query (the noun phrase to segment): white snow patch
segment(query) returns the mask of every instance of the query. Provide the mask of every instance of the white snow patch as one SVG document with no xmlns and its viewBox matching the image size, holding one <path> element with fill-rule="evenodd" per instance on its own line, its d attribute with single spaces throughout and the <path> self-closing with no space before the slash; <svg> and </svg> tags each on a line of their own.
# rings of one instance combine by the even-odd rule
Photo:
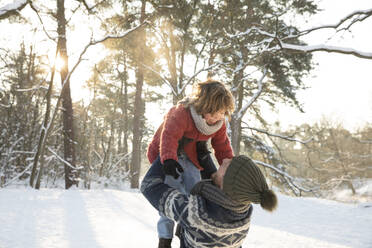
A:
<svg viewBox="0 0 372 248">
<path fill-rule="evenodd" d="M 38 191 L 31 189 L 10 189 L 6 188 L 0 190 L 0 248 L 44 248 L 70 247 L 109 248 L 124 247 L 128 248 L 147 247 L 157 247 L 156 225 L 158 218 L 158 213 L 144 198 L 138 191 L 100 190 L 87 190 L 75 189 L 66 191 L 61 189 L 43 189 Z M 250 231 L 242 247 L 268 248 L 277 247 L 299 247 L 310 248 L 319 247 L 326 248 L 330 247 L 335 248 L 357 247 L 362 248 L 372 247 L 372 202 L 361 204 L 347 204 L 331 201 L 312 198 L 296 198 L 279 195 L 279 208 L 275 213 L 264 212 L 260 207 L 255 205 Z M 177 238 L 173 241 L 173 247 L 180 247 Z"/>
</svg>

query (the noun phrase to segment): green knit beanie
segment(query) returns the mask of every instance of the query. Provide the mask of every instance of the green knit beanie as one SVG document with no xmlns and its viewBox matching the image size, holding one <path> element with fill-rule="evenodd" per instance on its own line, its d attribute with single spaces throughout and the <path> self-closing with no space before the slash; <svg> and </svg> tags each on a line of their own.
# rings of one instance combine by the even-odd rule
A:
<svg viewBox="0 0 372 248">
<path fill-rule="evenodd" d="M 274 192 L 271 189 L 270 191 L 265 178 L 258 166 L 249 158 L 243 155 L 241 155 L 233 158 L 229 166 L 226 171 L 223 181 L 223 188 L 222 190 L 234 200 L 238 202 L 246 204 L 253 203 L 260 204 L 265 210 L 271 211 L 275 209 L 277 205 L 277 198 Z"/>
</svg>

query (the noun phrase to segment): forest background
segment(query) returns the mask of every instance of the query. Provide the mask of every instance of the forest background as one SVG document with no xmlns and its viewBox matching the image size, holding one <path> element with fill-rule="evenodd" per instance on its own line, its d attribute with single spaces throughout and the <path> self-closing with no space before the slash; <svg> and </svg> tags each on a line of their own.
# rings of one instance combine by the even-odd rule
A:
<svg viewBox="0 0 372 248">
<path fill-rule="evenodd" d="M 322 1 L 291 0 L 253 1 L 208 1 L 204 0 L 172 1 L 58 0 L 54 1 L 0 0 L 0 187 L 27 185 L 34 188 L 77 187 L 88 189 L 98 187 L 119 188 L 126 184 L 138 189 L 142 173 L 149 167 L 145 154 L 147 145 L 168 108 L 184 97 L 191 89 L 193 83 L 211 77 L 225 82 L 234 95 L 237 108 L 229 121 L 229 134 L 235 154 L 245 154 L 253 158 L 261 167 L 276 190 L 296 196 L 307 195 L 332 198 L 335 189 L 347 188 L 355 196 L 359 187 L 368 183 L 372 177 L 372 125 L 368 117 L 356 126 L 345 126 L 343 122 L 326 117 L 321 120 L 298 122 L 294 125 L 288 125 L 288 119 L 302 116 L 293 113 L 306 111 L 301 98 L 312 86 L 311 77 L 323 64 L 317 60 L 318 53 L 328 59 L 343 56 L 352 57 L 355 62 L 349 65 L 371 66 L 372 52 L 365 51 L 362 46 L 353 47 L 354 33 L 361 28 L 367 34 L 372 12 L 371 6 L 349 11 L 326 24 L 311 26 L 307 25 L 321 10 Z M 329 97 L 329 102 L 339 93 L 336 85 L 331 91 L 318 97 Z M 343 46 L 333 44 L 344 40 L 350 41 Z M 371 199 L 370 194 L 357 197 Z M 354 87 L 362 93 L 363 87 Z M 283 113 L 290 107 L 290 114 Z"/>
</svg>

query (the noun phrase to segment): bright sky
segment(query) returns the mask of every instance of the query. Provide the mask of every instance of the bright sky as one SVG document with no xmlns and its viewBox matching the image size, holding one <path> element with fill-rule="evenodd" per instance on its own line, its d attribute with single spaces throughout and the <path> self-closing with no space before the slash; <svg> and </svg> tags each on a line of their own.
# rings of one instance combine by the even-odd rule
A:
<svg viewBox="0 0 372 248">
<path fill-rule="evenodd" d="M 284 106 L 279 113 L 279 119 L 283 125 L 299 124 L 305 122 L 312 122 L 320 120 L 323 116 L 330 118 L 334 121 L 342 122 L 346 128 L 353 129 L 361 126 L 367 122 L 372 122 L 372 79 L 371 74 L 372 64 L 372 60 L 367 60 L 354 57 L 350 55 L 333 54 L 322 52 L 315 52 L 313 61 L 319 64 L 312 73 L 310 77 L 304 80 L 311 88 L 299 93 L 299 99 L 304 105 L 305 115 L 289 109 Z M 307 43 L 311 45 L 325 44 L 330 45 L 350 47 L 365 52 L 372 52 L 372 33 L 370 32 L 372 25 L 372 17 L 361 23 L 356 24 L 352 33 L 343 33 L 343 38 L 339 35 L 335 36 L 330 40 L 326 40 L 334 33 L 323 32 L 308 38 Z M 337 22 L 348 14 L 355 10 L 363 10 L 372 8 L 372 2 L 368 0 L 338 1 L 327 0 L 320 2 L 320 7 L 325 10 L 315 16 L 313 16 L 307 25 L 311 27 L 327 24 L 333 24 Z"/>
</svg>

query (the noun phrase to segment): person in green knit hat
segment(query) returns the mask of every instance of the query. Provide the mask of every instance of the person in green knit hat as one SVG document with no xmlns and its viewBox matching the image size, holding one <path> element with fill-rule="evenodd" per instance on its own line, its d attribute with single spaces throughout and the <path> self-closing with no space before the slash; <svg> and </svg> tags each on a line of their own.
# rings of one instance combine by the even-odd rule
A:
<svg viewBox="0 0 372 248">
<path fill-rule="evenodd" d="M 238 204 L 247 205 L 251 203 L 260 204 L 263 209 L 271 212 L 277 207 L 277 198 L 274 192 L 270 190 L 263 174 L 259 168 L 251 159 L 243 155 L 234 157 L 231 163 L 220 167 L 217 172 L 212 175 L 213 185 L 218 187 L 234 202 Z M 192 189 L 192 193 L 200 192 L 204 192 L 204 196 L 212 192 L 210 190 L 206 189 L 201 190 L 200 187 L 204 188 L 206 184 L 208 188 L 212 188 L 208 182 L 209 181 L 202 181 Z"/>
<path fill-rule="evenodd" d="M 203 180 L 197 183 L 192 189 L 190 195 L 186 195 L 177 190 L 170 187 L 163 182 L 165 175 L 161 168 L 161 164 L 159 159 L 153 163 L 142 182 L 141 187 L 141 192 L 154 207 L 164 215 L 178 223 L 177 235 L 180 239 L 181 248 L 204 248 L 221 247 L 240 248 L 248 232 L 253 208 L 252 203 L 256 204 L 260 204 L 262 208 L 268 211 L 272 211 L 276 209 L 277 205 L 277 199 L 276 195 L 269 187 L 263 174 L 257 165 L 248 157 L 241 155 L 233 157 L 231 163 L 224 166 L 219 167 L 218 171 L 212 176 L 212 180 Z"/>
</svg>

